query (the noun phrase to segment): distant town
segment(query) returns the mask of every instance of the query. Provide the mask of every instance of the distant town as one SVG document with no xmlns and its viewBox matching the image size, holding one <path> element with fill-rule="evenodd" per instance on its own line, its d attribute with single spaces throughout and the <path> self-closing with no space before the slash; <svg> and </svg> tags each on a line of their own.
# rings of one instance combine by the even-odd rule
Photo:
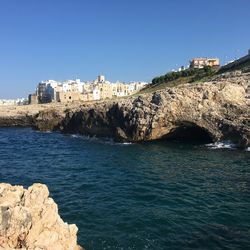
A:
<svg viewBox="0 0 250 250">
<path fill-rule="evenodd" d="M 17 105 L 38 104 L 56 102 L 66 103 L 78 101 L 86 102 L 91 101 L 95 101 L 115 98 L 118 97 L 123 97 L 132 95 L 138 92 L 144 88 L 148 83 L 146 82 L 136 82 L 136 81 L 127 83 L 118 81 L 113 83 L 105 79 L 105 75 L 99 75 L 96 80 L 90 81 L 82 81 L 79 79 L 72 80 L 68 80 L 61 82 L 53 80 L 47 80 L 39 82 L 34 93 L 29 95 L 28 98 L 11 99 L 0 99 L 0 105 Z M 186 68 L 192 68 L 201 69 L 208 66 L 215 68 L 220 68 L 220 62 L 219 58 L 207 58 L 200 57 L 191 59 L 188 67 L 183 66 L 176 70 L 171 70 L 175 72 L 185 70 Z M 228 68 L 250 58 L 250 49 L 247 55 L 236 60 L 227 63 L 221 68 Z"/>
<path fill-rule="evenodd" d="M 113 83 L 106 80 L 104 75 L 99 75 L 94 81 L 90 82 L 83 82 L 79 79 L 73 80 L 69 80 L 62 82 L 58 82 L 54 80 L 41 81 L 38 85 L 35 93 L 29 95 L 28 102 L 30 104 L 34 104 L 56 102 L 67 103 L 77 101 L 81 101 L 85 102 L 90 101 L 95 101 L 115 98 L 116 97 L 122 97 L 129 96 L 138 92 L 145 87 L 149 83 L 145 82 L 135 82 L 125 83 L 119 82 Z M 190 63 L 190 67 L 195 68 L 202 68 L 205 66 L 210 66 L 212 67 L 219 66 L 219 58 L 194 58 Z"/>
<path fill-rule="evenodd" d="M 83 101 L 83 102 L 100 100 L 109 99 L 116 97 L 122 97 L 131 95 L 141 90 L 147 83 L 145 82 L 136 82 L 124 83 L 120 82 L 112 83 L 106 80 L 104 75 L 99 75 L 94 81 L 88 82 L 83 82 L 79 79 L 73 80 L 68 80 L 63 82 L 59 82 L 54 80 L 49 80 L 43 81 L 39 83 L 34 94 L 29 95 L 29 104 L 47 103 L 54 102 L 59 102 L 64 103 L 78 101 Z"/>
<path fill-rule="evenodd" d="M 5 106 L 12 105 L 25 105 L 29 104 L 28 99 L 29 98 L 19 98 L 15 99 L 0 99 L 0 105 L 7 105 Z"/>
</svg>

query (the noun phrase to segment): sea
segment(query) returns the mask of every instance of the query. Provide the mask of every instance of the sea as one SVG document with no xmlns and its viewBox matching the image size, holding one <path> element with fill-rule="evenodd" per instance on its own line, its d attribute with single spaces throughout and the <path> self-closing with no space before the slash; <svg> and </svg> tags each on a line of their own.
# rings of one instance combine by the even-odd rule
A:
<svg viewBox="0 0 250 250">
<path fill-rule="evenodd" d="M 50 195 L 58 205 L 60 215 L 65 222 L 77 224 L 78 230 L 78 243 L 87 250 L 112 249 L 127 250 L 137 250 L 148 249 L 152 250 L 171 249 L 181 250 L 196 249 L 245 249 L 250 249 L 250 155 L 249 148 L 245 150 L 239 150 L 231 142 L 222 142 L 205 145 L 187 143 L 162 141 L 138 143 L 116 143 L 108 138 L 91 138 L 79 135 L 68 135 L 57 132 L 49 133 L 40 132 L 27 128 L 0 128 L 0 182 L 22 185 L 26 188 L 34 183 L 43 183 L 47 185 L 50 191 Z"/>
</svg>

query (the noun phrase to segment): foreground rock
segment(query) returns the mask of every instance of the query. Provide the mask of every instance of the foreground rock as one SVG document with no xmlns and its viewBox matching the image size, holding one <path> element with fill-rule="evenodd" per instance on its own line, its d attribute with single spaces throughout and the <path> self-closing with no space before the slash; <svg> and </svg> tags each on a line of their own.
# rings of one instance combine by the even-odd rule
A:
<svg viewBox="0 0 250 250">
<path fill-rule="evenodd" d="M 78 228 L 74 225 L 69 225 L 62 220 L 58 214 L 58 209 L 56 204 L 51 197 L 49 199 L 49 192 L 47 186 L 40 184 L 35 184 L 26 189 L 21 186 L 11 186 L 10 184 L 0 183 L 0 249 L 13 249 L 40 250 L 44 249 L 49 250 L 78 250 L 83 249 L 77 245 L 77 238 L 76 236 Z"/>
</svg>

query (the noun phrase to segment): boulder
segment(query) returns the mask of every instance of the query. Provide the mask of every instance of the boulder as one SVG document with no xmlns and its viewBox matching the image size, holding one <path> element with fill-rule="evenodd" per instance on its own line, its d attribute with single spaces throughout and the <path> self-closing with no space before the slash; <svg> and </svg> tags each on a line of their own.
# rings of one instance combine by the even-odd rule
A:
<svg viewBox="0 0 250 250">
<path fill-rule="evenodd" d="M 62 220 L 58 213 L 58 209 L 56 203 L 49 196 L 49 192 L 47 186 L 42 184 L 34 184 L 27 189 L 25 189 L 21 186 L 13 186 L 9 184 L 0 183 L 0 249 L 12 249 L 35 250 L 41 249 L 52 250 L 78 250 L 82 249 L 77 243 L 77 228 L 75 224 L 69 225 Z"/>
</svg>

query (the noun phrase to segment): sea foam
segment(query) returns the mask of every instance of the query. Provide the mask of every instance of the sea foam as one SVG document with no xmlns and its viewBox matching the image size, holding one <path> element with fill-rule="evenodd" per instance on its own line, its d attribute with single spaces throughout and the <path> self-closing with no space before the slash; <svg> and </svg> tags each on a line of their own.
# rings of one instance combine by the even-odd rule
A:
<svg viewBox="0 0 250 250">
<path fill-rule="evenodd" d="M 230 141 L 218 141 L 218 142 L 206 144 L 205 146 L 211 149 L 235 149 L 237 148 L 236 144 L 235 144 Z"/>
</svg>

